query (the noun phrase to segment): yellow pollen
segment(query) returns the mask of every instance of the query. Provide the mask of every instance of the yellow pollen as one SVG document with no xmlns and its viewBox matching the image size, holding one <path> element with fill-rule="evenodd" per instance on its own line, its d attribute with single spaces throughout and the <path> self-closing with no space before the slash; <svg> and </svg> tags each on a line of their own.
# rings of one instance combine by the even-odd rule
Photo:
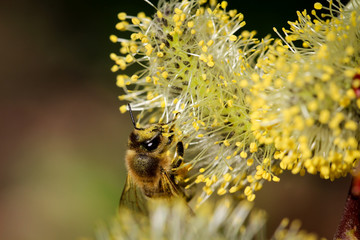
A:
<svg viewBox="0 0 360 240">
<path fill-rule="evenodd" d="M 230 182 L 232 178 L 231 174 L 230 173 L 226 173 L 223 177 L 226 182 Z"/>
<path fill-rule="evenodd" d="M 131 63 L 134 59 L 132 55 L 128 54 L 125 58 L 125 60 L 127 63 Z"/>
<path fill-rule="evenodd" d="M 347 140 L 347 142 L 348 146 L 354 149 L 356 149 L 358 145 L 358 144 L 357 140 L 353 137 L 349 137 Z"/>
<path fill-rule="evenodd" d="M 244 79 L 240 81 L 240 87 L 245 88 L 248 86 L 248 81 Z"/>
<path fill-rule="evenodd" d="M 243 159 L 247 158 L 247 153 L 244 151 L 243 150 L 240 154 L 240 157 L 245 158 Z"/>
<path fill-rule="evenodd" d="M 138 18 L 146 18 L 146 14 L 143 12 L 139 12 L 137 15 Z"/>
<path fill-rule="evenodd" d="M 201 54 L 199 58 L 201 61 L 207 62 L 208 61 L 206 55 L 202 54 Z"/>
<path fill-rule="evenodd" d="M 149 83 L 151 82 L 151 77 L 150 76 L 146 76 L 145 81 Z"/>
<path fill-rule="evenodd" d="M 247 196 L 247 200 L 250 202 L 254 201 L 255 197 L 256 197 L 255 194 L 250 194 L 252 195 Z"/>
<path fill-rule="evenodd" d="M 314 4 L 314 8 L 317 10 L 321 10 L 322 8 L 322 4 L 318 2 L 317 2 Z"/>
<path fill-rule="evenodd" d="M 204 181 L 205 179 L 204 175 L 200 174 L 201 175 L 198 175 L 195 181 L 195 183 L 199 183 Z"/>
<path fill-rule="evenodd" d="M 153 76 L 153 82 L 156 86 L 158 83 L 159 78 L 155 76 Z"/>
<path fill-rule="evenodd" d="M 180 13 L 181 15 L 183 11 L 181 9 L 177 8 L 174 9 L 176 10 L 174 10 L 176 14 L 180 15 Z"/>
<path fill-rule="evenodd" d="M 180 20 L 180 16 L 176 14 L 173 16 L 173 19 L 175 23 L 179 21 Z"/>
<path fill-rule="evenodd" d="M 111 59 L 114 60 L 114 61 L 118 59 L 118 57 L 115 53 L 111 53 L 110 56 Z"/>
<path fill-rule="evenodd" d="M 120 12 L 118 15 L 118 19 L 122 21 L 124 21 L 125 20 L 127 15 L 126 14 L 125 12 Z"/>
<path fill-rule="evenodd" d="M 354 47 L 350 46 L 347 46 L 345 50 L 346 54 L 349 56 L 353 55 L 355 51 Z"/>
<path fill-rule="evenodd" d="M 253 143 L 250 143 L 250 152 L 252 153 L 257 152 L 258 148 L 257 149 L 257 144 L 255 142 L 251 142 Z"/>
<path fill-rule="evenodd" d="M 127 106 L 126 105 L 122 105 L 119 109 L 121 113 L 125 113 L 127 110 Z"/>
<path fill-rule="evenodd" d="M 212 183 L 213 182 L 217 182 L 218 179 L 216 175 L 213 175 L 211 178 Z"/>
<path fill-rule="evenodd" d="M 239 187 L 238 186 L 234 186 L 230 188 L 229 193 L 234 193 L 238 191 L 239 189 Z"/>
<path fill-rule="evenodd" d="M 118 39 L 116 35 L 110 35 L 110 41 L 114 43 L 116 43 Z"/>
<path fill-rule="evenodd" d="M 168 72 L 164 71 L 166 72 L 164 72 L 161 74 L 164 79 L 165 77 L 165 80 L 168 76 Z"/>
<path fill-rule="evenodd" d="M 311 110 L 312 112 L 317 110 L 318 106 L 317 100 L 316 102 L 315 100 L 310 102 L 309 102 L 307 106 L 310 112 Z"/>
<path fill-rule="evenodd" d="M 159 11 L 157 11 L 157 14 L 158 18 L 161 18 L 159 19 L 163 18 L 163 14 Z"/>
<path fill-rule="evenodd" d="M 209 187 L 205 186 L 203 189 L 204 191 L 207 195 L 211 195 L 213 192 L 213 190 Z"/>
<path fill-rule="evenodd" d="M 324 124 L 328 123 L 328 122 L 330 118 L 330 113 L 329 111 L 325 109 L 326 110 L 322 110 L 320 113 L 319 119 L 320 123 Z"/>
<path fill-rule="evenodd" d="M 233 42 L 237 40 L 237 36 L 233 35 L 232 34 L 229 38 L 229 40 Z"/>
<path fill-rule="evenodd" d="M 336 39 L 336 34 L 332 31 L 331 31 L 326 35 L 326 39 L 329 41 L 335 41 Z"/>
<path fill-rule="evenodd" d="M 345 125 L 345 129 L 351 130 L 354 131 L 357 129 L 357 123 L 354 121 L 350 120 L 346 122 Z"/>
<path fill-rule="evenodd" d="M 123 75 L 119 75 L 118 74 L 117 79 L 116 85 L 119 87 L 124 87 L 125 86 L 125 82 L 124 77 Z"/>
<path fill-rule="evenodd" d="M 212 61 L 208 61 L 207 64 L 209 67 L 212 67 L 216 64 Z"/>
<path fill-rule="evenodd" d="M 207 47 L 208 45 L 209 47 L 213 45 L 214 41 L 213 40 L 209 40 L 207 43 Z"/>
<path fill-rule="evenodd" d="M 119 70 L 119 66 L 115 65 L 113 65 L 111 69 L 112 72 L 115 72 Z"/>
<path fill-rule="evenodd" d="M 255 180 L 254 179 L 252 175 L 248 175 L 246 178 L 249 183 L 251 183 Z"/>
<path fill-rule="evenodd" d="M 225 188 L 220 188 L 217 192 L 217 194 L 221 196 L 222 195 L 226 194 L 226 192 L 227 192 Z"/>
<path fill-rule="evenodd" d="M 139 25 L 140 24 L 140 20 L 137 18 L 132 18 L 131 20 L 134 25 Z"/>
<path fill-rule="evenodd" d="M 227 7 L 228 3 L 226 1 L 222 1 L 221 4 L 221 8 L 225 9 Z"/>
<path fill-rule="evenodd" d="M 126 30 L 126 26 L 129 24 L 127 22 L 123 21 L 124 22 L 120 22 L 115 25 L 117 26 L 115 26 L 117 30 L 124 31 Z"/>
<path fill-rule="evenodd" d="M 234 10 L 230 10 L 229 13 L 230 17 L 235 17 L 236 13 L 237 15 L 237 11 L 235 8 Z"/>
<path fill-rule="evenodd" d="M 252 190 L 250 186 L 248 186 L 244 189 L 244 193 L 246 196 L 250 196 L 248 195 L 252 194 Z"/>
<path fill-rule="evenodd" d="M 277 182 L 281 181 L 280 180 L 280 178 L 276 176 L 273 176 L 272 179 L 272 181 Z"/>
<path fill-rule="evenodd" d="M 135 74 L 131 76 L 131 80 L 132 82 L 136 82 L 138 80 L 139 76 Z"/>
</svg>

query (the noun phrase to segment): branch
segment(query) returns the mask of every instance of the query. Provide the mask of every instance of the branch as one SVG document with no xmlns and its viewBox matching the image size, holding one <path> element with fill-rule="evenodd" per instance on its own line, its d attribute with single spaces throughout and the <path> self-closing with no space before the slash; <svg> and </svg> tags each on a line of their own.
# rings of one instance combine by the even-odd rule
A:
<svg viewBox="0 0 360 240">
<path fill-rule="evenodd" d="M 335 234 L 334 239 L 350 239 L 348 240 L 356 239 L 360 239 L 360 171 L 353 178 L 348 195 L 346 201 L 343 213 L 342 218 Z"/>
</svg>

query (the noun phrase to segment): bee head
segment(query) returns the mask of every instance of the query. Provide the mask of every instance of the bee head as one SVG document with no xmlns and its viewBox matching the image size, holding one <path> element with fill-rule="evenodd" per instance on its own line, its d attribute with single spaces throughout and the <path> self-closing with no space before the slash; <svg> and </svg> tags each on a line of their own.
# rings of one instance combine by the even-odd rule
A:
<svg viewBox="0 0 360 240">
<path fill-rule="evenodd" d="M 139 150 L 141 149 L 147 152 L 153 152 L 158 149 L 162 142 L 164 138 L 161 131 L 159 129 L 156 125 L 147 128 L 141 129 L 134 129 L 134 130 L 130 135 L 129 141 L 129 145 L 130 149 L 134 149 Z"/>
<path fill-rule="evenodd" d="M 169 142 L 167 136 L 166 138 L 163 134 L 167 126 L 168 125 L 155 124 L 145 128 L 138 128 L 136 125 L 131 108 L 129 103 L 128 106 L 132 122 L 134 126 L 134 130 L 130 135 L 128 143 L 129 144 L 129 148 L 137 151 L 146 152 L 153 152 L 160 149 L 162 149 L 168 144 L 163 144 Z"/>
</svg>

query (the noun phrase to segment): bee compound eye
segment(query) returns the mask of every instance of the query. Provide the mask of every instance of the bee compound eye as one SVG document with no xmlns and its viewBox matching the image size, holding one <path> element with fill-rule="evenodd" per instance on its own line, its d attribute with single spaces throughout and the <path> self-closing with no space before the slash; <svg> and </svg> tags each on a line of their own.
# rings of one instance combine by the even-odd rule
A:
<svg viewBox="0 0 360 240">
<path fill-rule="evenodd" d="M 159 146 L 160 142 L 160 135 L 158 135 L 152 139 L 146 141 L 142 143 L 143 147 L 147 150 L 149 151 L 153 151 Z"/>
</svg>

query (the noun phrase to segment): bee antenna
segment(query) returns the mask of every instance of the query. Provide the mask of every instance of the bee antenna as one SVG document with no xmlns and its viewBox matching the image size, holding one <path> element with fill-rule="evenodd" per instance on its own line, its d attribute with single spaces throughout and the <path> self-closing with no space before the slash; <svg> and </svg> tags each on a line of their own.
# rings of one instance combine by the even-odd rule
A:
<svg viewBox="0 0 360 240">
<path fill-rule="evenodd" d="M 140 129 L 136 127 L 136 125 L 132 111 L 130 104 L 128 102 L 128 107 L 131 119 L 135 129 L 140 130 Z"/>
</svg>

